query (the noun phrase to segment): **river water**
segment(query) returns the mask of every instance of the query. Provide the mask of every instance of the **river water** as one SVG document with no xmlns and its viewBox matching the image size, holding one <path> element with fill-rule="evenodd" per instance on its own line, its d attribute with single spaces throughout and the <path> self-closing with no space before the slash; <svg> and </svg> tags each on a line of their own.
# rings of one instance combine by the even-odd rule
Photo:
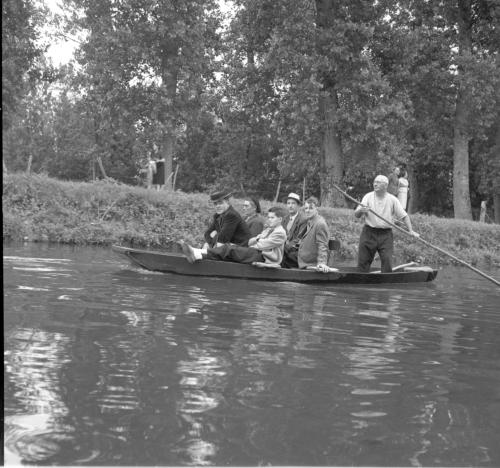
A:
<svg viewBox="0 0 500 468">
<path fill-rule="evenodd" d="M 4 447 L 6 464 L 69 465 L 221 465 L 462 466 L 500 466 L 500 288 L 468 269 L 445 267 L 433 283 L 382 287 L 308 285 L 186 277 L 137 270 L 109 249 L 35 244 L 4 245 Z"/>
</svg>

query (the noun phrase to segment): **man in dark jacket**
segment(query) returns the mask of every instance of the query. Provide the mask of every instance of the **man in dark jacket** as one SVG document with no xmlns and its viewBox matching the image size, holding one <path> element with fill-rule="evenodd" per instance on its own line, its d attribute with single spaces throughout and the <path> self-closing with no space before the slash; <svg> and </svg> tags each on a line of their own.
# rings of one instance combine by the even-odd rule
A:
<svg viewBox="0 0 500 468">
<path fill-rule="evenodd" d="M 394 167 L 393 171 L 388 177 L 388 183 L 387 192 L 397 197 L 399 185 L 399 179 L 400 171 L 399 167 Z"/>
<path fill-rule="evenodd" d="M 299 242 L 305 232 L 307 224 L 307 220 L 304 214 L 300 211 L 301 205 L 301 200 L 299 195 L 293 192 L 288 195 L 286 202 L 288 211 L 289 214 L 283 219 L 283 226 L 287 233 L 287 239 L 284 248 L 284 255 L 282 263 L 282 267 L 292 268 L 297 267 L 298 258 L 297 258 Z"/>
<path fill-rule="evenodd" d="M 214 193 L 210 196 L 211 200 L 214 205 L 216 212 L 210 225 L 204 235 L 206 243 L 204 247 L 215 247 L 220 246 L 226 243 L 230 243 L 243 246 L 247 246 L 250 238 L 250 232 L 247 225 L 240 215 L 231 205 L 229 201 L 231 193 L 222 191 Z"/>
</svg>

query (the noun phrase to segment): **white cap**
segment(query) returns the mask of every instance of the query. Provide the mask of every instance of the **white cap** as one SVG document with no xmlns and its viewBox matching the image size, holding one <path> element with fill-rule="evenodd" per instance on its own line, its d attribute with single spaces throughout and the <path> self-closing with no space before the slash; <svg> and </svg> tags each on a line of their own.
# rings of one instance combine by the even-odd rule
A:
<svg viewBox="0 0 500 468">
<path fill-rule="evenodd" d="M 301 204 L 301 199 L 299 195 L 295 193 L 292 192 L 288 194 L 287 199 L 292 199 L 296 201 L 297 203 Z"/>
</svg>

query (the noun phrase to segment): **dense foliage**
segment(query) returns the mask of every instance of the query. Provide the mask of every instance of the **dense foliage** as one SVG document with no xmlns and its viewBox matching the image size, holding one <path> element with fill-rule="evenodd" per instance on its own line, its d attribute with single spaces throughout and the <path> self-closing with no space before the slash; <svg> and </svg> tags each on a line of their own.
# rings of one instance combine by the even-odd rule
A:
<svg viewBox="0 0 500 468">
<path fill-rule="evenodd" d="M 319 196 L 325 206 L 344 206 L 344 201 L 331 182 L 350 187 L 357 197 L 369 189 L 375 173 L 388 173 L 394 165 L 405 165 L 410 175 L 410 211 L 477 220 L 481 200 L 488 201 L 490 220 L 500 221 L 500 61 L 498 53 L 500 9 L 494 0 L 454 0 L 449 2 L 332 0 L 236 0 L 226 3 L 198 0 L 63 0 L 66 16 L 56 20 L 60 28 L 83 39 L 72 62 L 55 72 L 41 62 L 36 32 L 48 19 L 30 0 L 3 2 L 3 40 L 4 170 L 15 171 L 28 169 L 63 179 L 92 180 L 101 176 L 130 184 L 142 184 L 148 160 L 164 158 L 166 186 L 194 193 L 222 187 L 271 199 L 292 191 Z"/>
</svg>

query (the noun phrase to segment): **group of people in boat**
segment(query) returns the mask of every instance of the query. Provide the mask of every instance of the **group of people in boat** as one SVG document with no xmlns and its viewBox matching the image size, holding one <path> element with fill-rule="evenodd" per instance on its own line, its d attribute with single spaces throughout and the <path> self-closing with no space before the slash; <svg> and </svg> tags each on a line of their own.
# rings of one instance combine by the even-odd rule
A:
<svg viewBox="0 0 500 468">
<path fill-rule="evenodd" d="M 192 263 L 204 259 L 227 261 L 279 268 L 312 268 L 325 273 L 337 270 L 328 266 L 328 260 L 330 232 L 326 220 L 318 213 L 319 201 L 315 196 L 308 197 L 302 204 L 301 196 L 293 192 L 288 194 L 286 202 L 286 210 L 280 206 L 272 206 L 264 219 L 258 199 L 245 199 L 243 206 L 243 217 L 231 204 L 230 200 L 232 193 L 228 192 L 216 192 L 210 196 L 215 212 L 208 228 L 204 234 L 205 244 L 199 249 L 181 241 L 181 248 L 188 261 Z M 364 226 L 360 237 L 358 255 L 358 268 L 364 272 L 368 272 L 376 252 L 380 255 L 382 273 L 392 271 L 393 238 L 392 227 L 383 220 L 404 222 L 409 233 L 417 237 L 417 233 L 413 231 L 410 219 L 398 199 L 387 191 L 389 180 L 385 175 L 378 175 L 373 182 L 374 190 L 366 194 L 353 213 L 358 218 L 364 218 Z"/>
</svg>

